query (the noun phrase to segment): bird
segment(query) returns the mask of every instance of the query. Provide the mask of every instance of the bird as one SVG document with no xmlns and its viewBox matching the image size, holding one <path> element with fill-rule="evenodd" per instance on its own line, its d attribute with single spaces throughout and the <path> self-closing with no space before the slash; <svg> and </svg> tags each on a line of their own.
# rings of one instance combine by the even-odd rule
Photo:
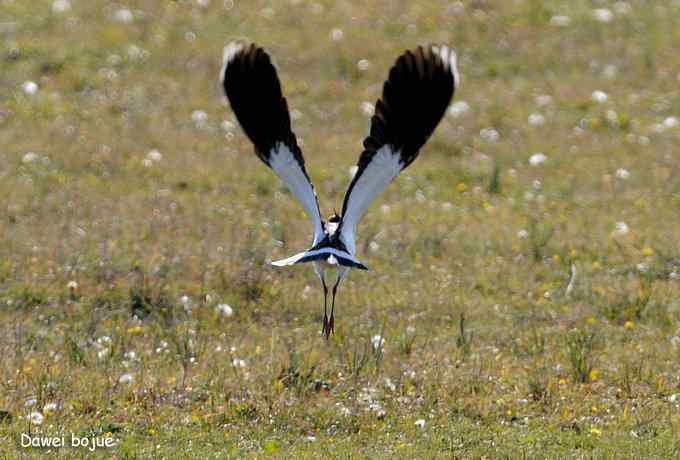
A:
<svg viewBox="0 0 680 460">
<path fill-rule="evenodd" d="M 314 270 L 321 283 L 324 295 L 324 310 L 322 334 L 327 341 L 335 329 L 334 312 L 338 287 L 352 269 L 369 270 L 356 256 L 356 234 L 357 226 L 369 207 L 396 177 L 413 162 L 443 117 L 460 82 L 455 51 L 445 45 L 420 46 L 402 53 L 391 68 L 371 117 L 369 135 L 363 140 L 363 150 L 359 157 L 356 170 L 344 197 L 341 214 L 335 212 L 326 220 L 322 219 L 316 192 L 305 167 L 305 160 L 292 128 L 287 100 L 283 95 L 277 71 L 265 49 L 254 43 L 233 40 L 224 47 L 220 78 L 227 99 L 244 133 L 254 146 L 255 154 L 281 179 L 292 195 L 302 206 L 313 227 L 313 239 L 311 248 L 287 258 L 271 262 L 273 266 L 282 267 L 304 263 L 313 263 Z M 335 276 L 331 291 L 332 295 L 331 308 L 328 316 L 328 287 L 325 276 L 333 271 Z"/>
</svg>

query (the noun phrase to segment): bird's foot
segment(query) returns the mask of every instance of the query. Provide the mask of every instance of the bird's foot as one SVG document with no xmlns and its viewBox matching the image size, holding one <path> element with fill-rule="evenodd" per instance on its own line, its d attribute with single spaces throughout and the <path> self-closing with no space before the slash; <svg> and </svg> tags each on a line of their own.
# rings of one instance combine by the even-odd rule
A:
<svg viewBox="0 0 680 460">
<path fill-rule="evenodd" d="M 334 317 L 335 316 L 331 315 L 328 325 L 328 335 L 333 334 L 334 334 Z M 328 339 L 328 336 L 327 337 Z"/>
</svg>

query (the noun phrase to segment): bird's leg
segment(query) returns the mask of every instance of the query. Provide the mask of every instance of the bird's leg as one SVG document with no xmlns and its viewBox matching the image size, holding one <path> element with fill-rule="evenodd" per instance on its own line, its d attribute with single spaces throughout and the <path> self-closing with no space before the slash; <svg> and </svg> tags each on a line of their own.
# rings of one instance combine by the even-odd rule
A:
<svg viewBox="0 0 680 460">
<path fill-rule="evenodd" d="M 328 290 L 325 281 L 322 276 L 321 280 L 322 280 L 323 291 L 324 293 L 324 312 L 322 332 L 326 339 L 328 339 L 329 335 L 329 331 L 327 311 L 327 298 Z"/>
<path fill-rule="evenodd" d="M 329 334 L 334 333 L 334 308 L 336 295 L 338 287 L 340 283 L 346 274 L 347 270 L 338 271 L 337 278 L 332 290 L 332 300 L 331 313 L 329 323 Z"/>
</svg>

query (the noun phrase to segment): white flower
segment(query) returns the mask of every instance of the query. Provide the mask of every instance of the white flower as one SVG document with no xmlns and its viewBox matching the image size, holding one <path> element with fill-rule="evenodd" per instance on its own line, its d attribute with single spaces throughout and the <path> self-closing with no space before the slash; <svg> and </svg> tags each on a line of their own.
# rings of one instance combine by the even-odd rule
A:
<svg viewBox="0 0 680 460">
<path fill-rule="evenodd" d="M 593 9 L 592 15 L 596 21 L 604 23 L 610 23 L 613 18 L 613 14 L 610 9 L 603 8 Z"/>
<path fill-rule="evenodd" d="M 376 252 L 379 250 L 380 246 L 376 241 L 371 241 L 369 245 L 369 247 L 372 252 Z"/>
<path fill-rule="evenodd" d="M 383 348 L 385 341 L 383 337 L 379 335 L 375 335 L 371 338 L 371 342 L 373 347 L 375 351 L 377 351 Z"/>
<path fill-rule="evenodd" d="M 31 399 L 26 400 L 25 405 L 25 407 L 30 407 L 34 406 L 37 402 L 38 401 L 34 398 L 29 398 Z"/>
<path fill-rule="evenodd" d="M 678 398 L 678 394 L 673 394 L 669 396 L 668 399 L 671 402 L 676 402 Z"/>
<path fill-rule="evenodd" d="M 142 161 L 143 166 L 147 167 L 151 167 L 153 165 L 153 161 L 147 158 L 144 158 Z"/>
<path fill-rule="evenodd" d="M 448 112 L 452 117 L 457 118 L 469 112 L 470 108 L 469 104 L 464 101 L 457 101 L 452 104 L 449 109 Z"/>
<path fill-rule="evenodd" d="M 618 70 L 616 66 L 612 64 L 607 64 L 604 68 L 602 73 L 604 77 L 608 79 L 612 79 L 616 77 Z"/>
<path fill-rule="evenodd" d="M 62 13 L 67 11 L 71 9 L 71 5 L 69 1 L 67 0 L 55 0 L 52 4 L 52 12 L 57 13 Z"/>
<path fill-rule="evenodd" d="M 616 223 L 616 227 L 615 232 L 616 235 L 625 235 L 629 233 L 629 228 L 628 226 L 625 222 L 621 221 Z"/>
<path fill-rule="evenodd" d="M 599 103 L 603 103 L 607 101 L 608 99 L 608 94 L 605 92 L 600 90 L 596 90 L 591 94 L 591 98 L 593 102 Z"/>
<path fill-rule="evenodd" d="M 39 89 L 38 84 L 32 81 L 26 81 L 21 85 L 22 89 L 25 93 L 29 95 L 33 95 L 37 93 Z"/>
<path fill-rule="evenodd" d="M 116 21 L 127 24 L 132 22 L 134 18 L 133 14 L 130 10 L 125 8 L 121 8 L 115 12 L 113 17 Z"/>
<path fill-rule="evenodd" d="M 529 232 L 525 229 L 520 229 L 517 234 L 518 238 L 523 239 L 527 239 L 529 236 Z"/>
<path fill-rule="evenodd" d="M 131 350 L 132 351 L 128 351 L 124 354 L 124 358 L 128 360 L 135 360 L 137 355 L 136 356 L 136 352 Z"/>
<path fill-rule="evenodd" d="M 545 117 L 542 115 L 538 113 L 533 113 L 529 115 L 528 119 L 528 123 L 533 126 L 540 126 L 544 124 L 545 122 Z"/>
<path fill-rule="evenodd" d="M 222 129 L 227 132 L 231 132 L 233 131 L 235 127 L 234 123 L 230 122 L 231 121 L 224 120 L 221 124 Z"/>
<path fill-rule="evenodd" d="M 617 178 L 623 180 L 627 180 L 630 176 L 630 172 L 627 170 L 623 168 L 620 168 L 616 170 L 615 175 Z"/>
<path fill-rule="evenodd" d="M 673 128 L 677 126 L 678 124 L 678 120 L 676 117 L 672 116 L 671 117 L 667 117 L 663 122 L 663 125 L 667 128 Z"/>
<path fill-rule="evenodd" d="M 161 161 L 162 157 L 162 155 L 157 149 L 153 149 L 147 153 L 147 157 L 149 160 L 156 161 Z"/>
<path fill-rule="evenodd" d="M 539 166 L 543 164 L 547 161 L 547 156 L 544 154 L 539 152 L 532 155 L 529 159 L 529 163 L 530 165 L 535 167 Z"/>
<path fill-rule="evenodd" d="M 375 110 L 374 105 L 371 103 L 366 101 L 361 104 L 361 109 L 365 116 L 371 116 L 374 114 Z"/>
<path fill-rule="evenodd" d="M 569 26 L 571 22 L 571 18 L 569 16 L 563 15 L 556 15 L 551 17 L 550 21 L 550 25 L 557 27 L 565 27 Z"/>
<path fill-rule="evenodd" d="M 425 420 L 423 419 L 419 419 L 413 424 L 417 427 L 423 429 L 425 426 Z"/>
<path fill-rule="evenodd" d="M 74 280 L 72 280 L 67 283 L 67 288 L 71 290 L 74 290 L 78 288 L 78 283 Z"/>
<path fill-rule="evenodd" d="M 342 40 L 344 36 L 344 33 L 342 29 L 339 28 L 335 28 L 331 30 L 330 37 L 332 41 L 337 41 L 335 42 Z"/>
<path fill-rule="evenodd" d="M 202 110 L 196 110 L 192 111 L 191 116 L 192 120 L 198 125 L 204 124 L 207 120 L 208 116 L 206 112 Z"/>
<path fill-rule="evenodd" d="M 134 379 L 134 378 L 131 374 L 127 373 L 122 375 L 121 375 L 119 379 L 119 383 L 129 385 L 133 383 Z"/>
<path fill-rule="evenodd" d="M 540 106 L 545 106 L 551 104 L 553 98 L 549 95 L 547 95 L 543 94 L 545 95 L 540 95 L 536 96 L 535 101 L 536 104 Z"/>
<path fill-rule="evenodd" d="M 648 265 L 644 263 L 638 263 L 636 266 L 637 270 L 641 273 L 646 273 L 648 269 Z"/>
<path fill-rule="evenodd" d="M 39 412 L 34 411 L 30 413 L 29 418 L 30 423 L 34 425 L 40 425 L 42 424 L 44 420 L 44 416 Z"/>
<path fill-rule="evenodd" d="M 48 415 L 56 412 L 58 408 L 57 404 L 53 402 L 44 405 L 43 409 L 43 413 Z"/>
<path fill-rule="evenodd" d="M 25 163 L 30 163 L 34 162 L 39 159 L 39 155 L 34 152 L 27 152 L 22 158 L 22 162 Z"/>
<path fill-rule="evenodd" d="M 496 130 L 493 128 L 485 128 L 480 131 L 480 137 L 485 140 L 490 142 L 494 142 L 498 141 L 500 137 L 500 133 Z"/>
<path fill-rule="evenodd" d="M 358 61 L 357 65 L 357 69 L 360 71 L 365 71 L 369 69 L 370 65 L 370 61 L 366 59 L 362 59 Z"/>
<path fill-rule="evenodd" d="M 237 358 L 234 358 L 232 362 L 232 365 L 237 368 L 243 368 L 247 367 L 247 364 L 245 360 Z"/>
<path fill-rule="evenodd" d="M 219 304 L 215 307 L 216 311 L 226 317 L 230 317 L 233 316 L 233 310 L 231 306 L 225 303 L 221 303 L 223 304 Z"/>
</svg>

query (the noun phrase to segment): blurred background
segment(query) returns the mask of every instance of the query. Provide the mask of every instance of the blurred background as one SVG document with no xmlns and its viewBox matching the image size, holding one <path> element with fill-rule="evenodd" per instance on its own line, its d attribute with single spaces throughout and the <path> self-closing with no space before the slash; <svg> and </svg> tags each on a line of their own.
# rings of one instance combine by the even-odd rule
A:
<svg viewBox="0 0 680 460">
<path fill-rule="evenodd" d="M 8 413 L 8 437 L 42 414 L 60 428 L 117 433 L 129 455 L 147 455 L 157 443 L 170 456 L 184 439 L 219 436 L 226 453 L 279 452 L 285 445 L 306 456 L 318 437 L 346 442 L 351 452 L 434 455 L 444 449 L 463 456 L 530 453 L 559 455 L 581 449 L 606 456 L 625 446 L 644 456 L 672 451 L 678 377 L 680 246 L 680 129 L 679 1 L 330 1 L 146 0 L 123 2 L 65 0 L 41 1 L 0 0 L 0 350 L 2 354 L 0 408 Z M 311 269 L 274 270 L 265 263 L 306 248 L 313 237 L 301 208 L 256 156 L 224 98 L 218 76 L 224 44 L 242 38 L 264 46 L 274 58 L 324 217 L 340 207 L 387 72 L 399 54 L 420 44 L 445 43 L 457 50 L 462 82 L 445 117 L 415 163 L 376 201 L 358 230 L 358 257 L 373 271 L 352 274 L 337 298 L 336 337 L 327 344 L 319 338 L 322 296 Z M 538 439 L 565 441 L 526 451 L 526 432 Z M 668 413 L 669 425 L 654 417 Z"/>
</svg>

